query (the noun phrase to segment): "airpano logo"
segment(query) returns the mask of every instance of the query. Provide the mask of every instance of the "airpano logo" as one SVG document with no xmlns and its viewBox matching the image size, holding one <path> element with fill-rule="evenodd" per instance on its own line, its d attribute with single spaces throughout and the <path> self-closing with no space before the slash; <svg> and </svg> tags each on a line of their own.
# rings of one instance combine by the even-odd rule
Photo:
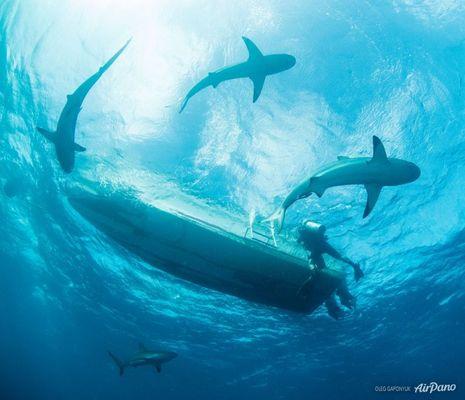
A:
<svg viewBox="0 0 465 400">
<path fill-rule="evenodd" d="M 456 390 L 456 384 L 439 384 L 436 382 L 432 382 L 428 384 L 424 383 L 421 383 L 415 387 L 414 388 L 414 392 L 417 393 L 428 393 L 430 394 L 434 392 L 452 392 Z"/>
<path fill-rule="evenodd" d="M 426 383 L 421 383 L 416 386 L 408 386 L 388 385 L 390 386 L 382 385 L 378 385 L 373 388 L 377 392 L 413 392 L 417 394 L 431 394 L 435 392 L 454 392 L 457 388 L 456 384 L 439 384 L 433 381 L 428 384 Z"/>
</svg>

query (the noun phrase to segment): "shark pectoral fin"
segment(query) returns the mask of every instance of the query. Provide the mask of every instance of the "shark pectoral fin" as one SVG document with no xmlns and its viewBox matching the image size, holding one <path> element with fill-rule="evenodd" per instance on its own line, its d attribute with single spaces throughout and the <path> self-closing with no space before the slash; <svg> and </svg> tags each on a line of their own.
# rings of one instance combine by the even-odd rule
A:
<svg viewBox="0 0 465 400">
<path fill-rule="evenodd" d="M 156 371 L 159 373 L 161 373 L 161 366 L 162 365 L 158 364 L 156 366 L 155 364 Z"/>
<path fill-rule="evenodd" d="M 56 132 L 52 132 L 42 128 L 38 127 L 37 126 L 37 131 L 39 132 L 46 138 L 51 142 L 55 144 L 57 136 Z"/>
<path fill-rule="evenodd" d="M 388 160 L 384 146 L 381 141 L 377 136 L 373 136 L 373 156 L 371 161 L 378 162 L 388 162 Z"/>
<path fill-rule="evenodd" d="M 262 53 L 259 49 L 251 40 L 246 37 L 243 36 L 242 38 L 248 50 L 249 54 L 249 60 L 255 60 L 260 58 L 264 58 Z"/>
<path fill-rule="evenodd" d="M 251 77 L 254 87 L 253 102 L 255 103 L 259 97 L 261 93 L 265 80 L 265 76 L 263 75 L 261 76 Z"/>
<path fill-rule="evenodd" d="M 363 218 L 366 218 L 370 213 L 374 207 L 377 201 L 382 188 L 382 186 L 381 185 L 373 184 L 366 184 L 365 188 L 367 192 L 367 201 L 363 216 Z"/>
<path fill-rule="evenodd" d="M 79 152 L 85 152 L 86 150 L 86 148 L 76 143 L 74 143 L 74 151 Z"/>
<path fill-rule="evenodd" d="M 125 366 L 126 366 L 125 363 L 118 358 L 112 353 L 109 350 L 108 353 L 109 355 L 118 367 L 119 369 L 119 375 L 122 376 L 124 372 Z"/>
</svg>

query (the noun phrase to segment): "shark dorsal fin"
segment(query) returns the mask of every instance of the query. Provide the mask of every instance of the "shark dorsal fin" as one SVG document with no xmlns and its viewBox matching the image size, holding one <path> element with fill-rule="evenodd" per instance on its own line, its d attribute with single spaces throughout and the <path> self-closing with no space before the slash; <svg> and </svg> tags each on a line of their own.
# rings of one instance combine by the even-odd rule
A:
<svg viewBox="0 0 465 400">
<path fill-rule="evenodd" d="M 263 57 L 262 53 L 259 49 L 251 40 L 246 37 L 243 36 L 242 38 L 244 42 L 247 47 L 249 54 L 249 60 L 255 60 Z"/>
<path fill-rule="evenodd" d="M 388 160 L 384 146 L 381 141 L 378 137 L 374 135 L 373 138 L 373 154 L 372 161 L 379 162 L 387 162 Z"/>
<path fill-rule="evenodd" d="M 146 352 L 148 351 L 144 344 L 141 342 L 139 342 L 139 351 L 142 352 Z"/>
</svg>

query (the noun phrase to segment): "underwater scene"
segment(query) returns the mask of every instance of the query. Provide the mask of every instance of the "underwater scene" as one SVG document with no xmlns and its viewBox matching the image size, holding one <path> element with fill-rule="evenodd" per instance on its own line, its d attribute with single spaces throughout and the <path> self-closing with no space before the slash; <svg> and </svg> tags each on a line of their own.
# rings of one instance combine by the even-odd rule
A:
<svg viewBox="0 0 465 400">
<path fill-rule="evenodd" d="M 0 400 L 158 399 L 262 399 L 266 400 L 465 399 L 465 2 L 458 0 L 266 0 L 0 0 Z"/>
</svg>

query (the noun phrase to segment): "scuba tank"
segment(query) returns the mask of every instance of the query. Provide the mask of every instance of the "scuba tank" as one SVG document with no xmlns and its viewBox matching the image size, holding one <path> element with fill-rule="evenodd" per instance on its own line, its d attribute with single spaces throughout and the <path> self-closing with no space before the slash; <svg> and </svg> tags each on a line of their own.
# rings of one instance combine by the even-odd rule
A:
<svg viewBox="0 0 465 400">
<path fill-rule="evenodd" d="M 308 232 L 316 236 L 319 236 L 323 237 L 326 231 L 326 227 L 323 225 L 313 221 L 309 220 L 307 220 L 304 224 L 304 229 Z"/>
</svg>

